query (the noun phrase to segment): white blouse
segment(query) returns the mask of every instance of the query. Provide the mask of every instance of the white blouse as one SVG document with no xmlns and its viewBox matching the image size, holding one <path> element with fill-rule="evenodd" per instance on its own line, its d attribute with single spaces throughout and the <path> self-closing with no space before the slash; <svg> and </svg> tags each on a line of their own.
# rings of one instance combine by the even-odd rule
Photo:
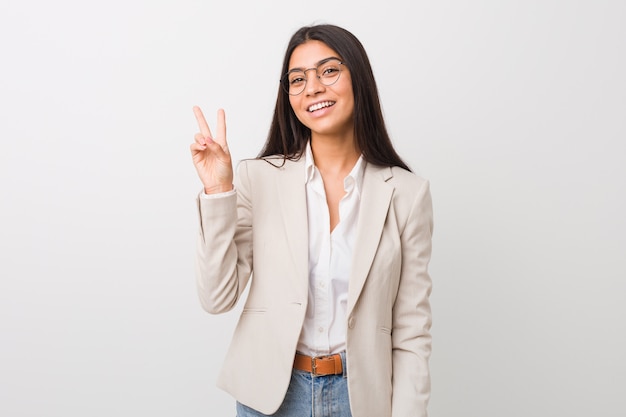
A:
<svg viewBox="0 0 626 417">
<path fill-rule="evenodd" d="M 298 352 L 311 356 L 322 356 L 340 352 L 346 349 L 346 316 L 348 293 L 348 286 L 357 228 L 361 191 L 365 162 L 362 155 L 344 181 L 344 189 L 346 193 L 339 203 L 339 222 L 330 234 L 330 218 L 323 181 L 321 175 L 315 166 L 311 149 L 308 143 L 305 155 L 305 176 L 308 218 L 309 250 L 309 281 L 308 304 L 303 327 L 297 347 Z"/>
</svg>

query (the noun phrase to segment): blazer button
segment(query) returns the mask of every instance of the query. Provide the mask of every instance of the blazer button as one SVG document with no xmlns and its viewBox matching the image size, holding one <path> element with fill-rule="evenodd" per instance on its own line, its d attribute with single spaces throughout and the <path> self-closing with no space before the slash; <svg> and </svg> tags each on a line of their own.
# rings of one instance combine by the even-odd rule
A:
<svg viewBox="0 0 626 417">
<path fill-rule="evenodd" d="M 348 327 L 352 329 L 353 327 L 354 329 L 355 322 L 355 318 L 352 316 L 351 316 L 348 321 Z"/>
</svg>

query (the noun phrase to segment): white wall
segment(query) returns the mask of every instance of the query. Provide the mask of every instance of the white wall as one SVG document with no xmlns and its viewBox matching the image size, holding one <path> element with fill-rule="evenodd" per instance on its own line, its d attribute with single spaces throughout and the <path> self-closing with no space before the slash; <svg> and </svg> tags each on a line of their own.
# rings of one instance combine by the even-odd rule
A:
<svg viewBox="0 0 626 417">
<path fill-rule="evenodd" d="M 193 200 L 200 187 L 187 149 L 197 128 L 190 107 L 200 104 L 214 125 L 216 108 L 226 108 L 230 143 L 235 160 L 256 155 L 264 141 L 272 110 L 283 52 L 291 33 L 302 25 L 324 21 L 345 26 L 362 40 L 374 66 L 389 127 L 397 148 L 417 172 L 431 180 L 436 222 L 432 265 L 434 328 L 432 417 L 623 416 L 626 411 L 626 261 L 626 76 L 626 3 L 616 0 L 436 1 L 251 2 L 114 0 L 106 2 L 2 0 L 0 14 L 0 416 L 234 416 L 233 400 L 213 385 L 237 315 L 210 316 L 201 311 L 195 292 L 193 261 L 197 222 Z"/>
</svg>

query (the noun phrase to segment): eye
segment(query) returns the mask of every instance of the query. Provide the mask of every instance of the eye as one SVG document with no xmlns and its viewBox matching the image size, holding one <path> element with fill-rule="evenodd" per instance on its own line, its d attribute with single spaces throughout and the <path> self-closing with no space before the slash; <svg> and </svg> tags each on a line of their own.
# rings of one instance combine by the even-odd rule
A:
<svg viewBox="0 0 626 417">
<path fill-rule="evenodd" d="M 326 77 L 331 77 L 335 75 L 340 71 L 339 66 L 338 64 L 332 64 L 322 68 L 321 75 L 321 76 Z"/>
<path fill-rule="evenodd" d="M 289 85 L 297 85 L 301 84 L 305 82 L 305 77 L 303 73 L 293 73 L 291 74 L 290 74 L 288 79 Z"/>
</svg>

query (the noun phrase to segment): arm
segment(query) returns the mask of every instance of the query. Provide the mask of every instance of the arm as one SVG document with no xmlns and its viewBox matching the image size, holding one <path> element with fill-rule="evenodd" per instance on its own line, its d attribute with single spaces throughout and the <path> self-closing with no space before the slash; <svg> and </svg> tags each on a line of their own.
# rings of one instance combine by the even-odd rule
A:
<svg viewBox="0 0 626 417">
<path fill-rule="evenodd" d="M 238 171 L 236 193 L 213 199 L 198 198 L 198 207 L 200 219 L 200 227 L 196 255 L 196 269 L 198 293 L 202 307 L 207 311 L 214 314 L 225 312 L 233 308 L 246 286 L 252 272 L 252 240 L 251 207 L 249 196 L 249 184 L 246 164 L 242 163 Z"/>
<path fill-rule="evenodd" d="M 429 299 L 432 284 L 428 271 L 428 264 L 431 256 L 433 223 L 432 204 L 429 187 L 429 183 L 425 181 L 418 192 L 413 203 L 404 229 L 401 236 L 402 254 L 402 267 L 399 287 L 393 310 L 392 352 L 393 372 L 392 417 L 426 417 L 430 391 L 429 359 L 431 351 L 431 313 Z"/>
<path fill-rule="evenodd" d="M 231 191 L 233 187 L 233 172 L 231 159 L 226 138 L 225 112 L 218 109 L 217 135 L 212 134 L 200 108 L 194 107 L 194 112 L 200 131 L 195 136 L 190 148 L 195 168 L 204 186 L 204 192 L 212 196 L 209 198 L 199 197 L 197 201 L 200 220 L 200 232 L 197 245 L 196 258 L 197 283 L 199 298 L 204 309 L 211 313 L 219 313 L 230 310 L 236 303 L 246 285 L 251 273 L 252 251 L 252 234 L 248 179 L 247 171 L 241 173 L 236 194 Z"/>
</svg>

